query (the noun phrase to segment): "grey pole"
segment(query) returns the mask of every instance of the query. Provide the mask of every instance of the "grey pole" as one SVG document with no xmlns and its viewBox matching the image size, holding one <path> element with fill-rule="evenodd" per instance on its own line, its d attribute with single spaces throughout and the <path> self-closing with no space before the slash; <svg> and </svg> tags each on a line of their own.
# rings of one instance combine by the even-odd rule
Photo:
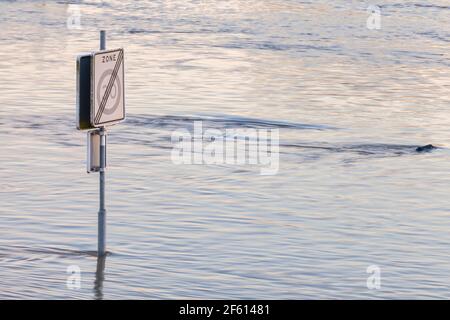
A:
<svg viewBox="0 0 450 320">
<path fill-rule="evenodd" d="M 100 50 L 105 50 L 106 48 L 106 34 L 105 30 L 101 30 L 100 33 Z"/>
<path fill-rule="evenodd" d="M 103 126 L 99 129 L 100 139 L 100 168 L 99 172 L 100 178 L 99 193 L 100 199 L 98 217 L 98 256 L 101 257 L 105 255 L 106 251 L 106 217 L 105 194 L 105 179 L 106 157 L 106 130 Z M 104 30 L 100 30 L 100 50 L 106 50 L 106 33 Z"/>
</svg>

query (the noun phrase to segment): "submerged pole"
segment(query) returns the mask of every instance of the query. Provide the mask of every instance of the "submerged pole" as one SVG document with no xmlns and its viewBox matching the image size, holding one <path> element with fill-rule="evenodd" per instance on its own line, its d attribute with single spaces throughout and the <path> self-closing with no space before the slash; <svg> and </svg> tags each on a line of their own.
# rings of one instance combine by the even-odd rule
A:
<svg viewBox="0 0 450 320">
<path fill-rule="evenodd" d="M 100 139 L 100 159 L 99 182 L 99 201 L 98 224 L 98 256 L 103 257 L 106 252 L 106 216 L 105 193 L 105 179 L 106 157 L 106 130 L 104 126 L 99 129 Z M 106 50 L 106 33 L 103 29 L 100 32 L 100 50 Z"/>
</svg>

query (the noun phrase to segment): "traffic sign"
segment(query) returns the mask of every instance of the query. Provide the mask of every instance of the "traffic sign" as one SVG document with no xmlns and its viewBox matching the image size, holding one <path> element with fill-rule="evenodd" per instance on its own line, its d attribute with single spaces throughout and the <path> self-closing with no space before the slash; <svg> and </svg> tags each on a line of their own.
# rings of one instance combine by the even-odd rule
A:
<svg viewBox="0 0 450 320">
<path fill-rule="evenodd" d="M 92 101 L 91 116 L 91 124 L 95 127 L 101 127 L 122 121 L 125 117 L 124 79 L 124 53 L 123 49 L 116 49 L 114 50 L 102 51 L 94 53 L 92 60 L 91 97 Z"/>
<path fill-rule="evenodd" d="M 77 92 L 76 96 L 77 102 L 76 122 L 78 130 L 85 130 L 94 129 L 91 123 L 91 61 L 92 56 L 91 52 L 86 54 L 80 54 L 77 58 Z"/>
<path fill-rule="evenodd" d="M 85 54 L 79 55 L 77 61 L 77 128 L 80 130 L 86 130 L 104 127 L 120 122 L 125 119 L 125 101 L 124 78 L 124 53 L 123 49 L 116 49 L 114 50 L 106 50 Z"/>
</svg>

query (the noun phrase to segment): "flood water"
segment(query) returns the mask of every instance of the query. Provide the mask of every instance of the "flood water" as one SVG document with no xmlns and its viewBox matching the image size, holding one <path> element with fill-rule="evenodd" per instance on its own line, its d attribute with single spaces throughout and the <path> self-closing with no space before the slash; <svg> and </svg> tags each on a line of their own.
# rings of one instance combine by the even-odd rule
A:
<svg viewBox="0 0 450 320">
<path fill-rule="evenodd" d="M 0 10 L 0 299 L 133 299 L 224 298 L 295 299 L 450 298 L 450 124 L 450 7 L 448 1 L 382 1 L 380 30 L 367 27 L 369 1 L 234 0 L 72 1 L 80 7 L 82 29 L 67 28 L 67 20 L 73 9 L 66 1 L 1 1 Z M 107 29 L 107 48 L 125 48 L 127 122 L 108 128 L 107 210 L 107 247 L 109 254 L 104 261 L 97 261 L 98 174 L 86 174 L 86 133 L 75 130 L 76 54 L 98 49 L 98 30 Z M 230 128 L 279 130 L 279 168 L 275 175 L 261 175 L 260 165 L 206 164 L 175 164 L 171 156 L 173 131 L 192 130 L 195 121 L 201 121 L 204 127 L 224 131 Z M 367 288 L 368 266 L 377 266 L 381 272 L 381 288 Z M 80 289 L 67 287 L 69 266 L 77 266 L 81 272 Z M 440 148 L 419 154 L 416 147 L 431 144 Z"/>
</svg>

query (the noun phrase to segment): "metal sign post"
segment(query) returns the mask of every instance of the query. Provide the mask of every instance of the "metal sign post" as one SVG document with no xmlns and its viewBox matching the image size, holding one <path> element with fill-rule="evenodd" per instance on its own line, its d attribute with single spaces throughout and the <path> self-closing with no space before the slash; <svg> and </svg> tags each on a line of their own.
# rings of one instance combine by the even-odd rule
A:
<svg viewBox="0 0 450 320">
<path fill-rule="evenodd" d="M 98 226 L 98 256 L 103 257 L 106 252 L 106 216 L 105 193 L 105 179 L 106 157 L 106 130 L 104 126 L 99 129 L 100 139 L 100 149 L 99 190 L 99 199 Z M 100 33 L 100 50 L 105 50 L 106 46 L 106 33 L 103 29 Z"/>
<path fill-rule="evenodd" d="M 100 34 L 100 51 L 79 55 L 77 59 L 77 129 L 82 130 L 88 130 L 87 159 L 87 172 L 99 172 L 99 200 L 98 223 L 98 256 L 103 257 L 106 253 L 106 212 L 105 189 L 106 154 L 106 140 L 107 136 L 106 127 L 125 120 L 124 52 L 122 48 L 110 50 L 106 50 L 106 32 L 102 30 Z"/>
<path fill-rule="evenodd" d="M 99 199 L 98 226 L 98 256 L 103 256 L 106 252 L 106 216 L 105 193 L 105 180 L 106 158 L 106 128 L 99 128 L 100 140 L 100 163 L 99 178 Z"/>
</svg>

